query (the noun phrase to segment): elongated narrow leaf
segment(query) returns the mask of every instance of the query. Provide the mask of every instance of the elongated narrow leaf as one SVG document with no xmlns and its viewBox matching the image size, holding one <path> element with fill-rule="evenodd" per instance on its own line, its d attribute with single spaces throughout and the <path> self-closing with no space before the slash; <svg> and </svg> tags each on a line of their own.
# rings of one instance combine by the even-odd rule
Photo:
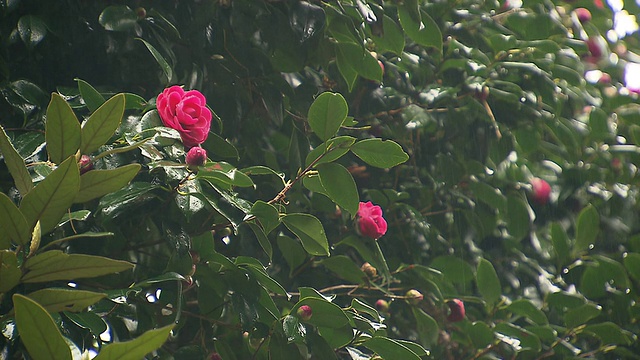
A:
<svg viewBox="0 0 640 360">
<path fill-rule="evenodd" d="M 136 360 L 143 359 L 145 355 L 161 347 L 167 339 L 174 325 L 170 325 L 159 329 L 149 330 L 134 340 L 106 345 L 94 359 L 95 360 Z"/>
<path fill-rule="evenodd" d="M 316 165 L 323 163 L 334 161 L 346 154 L 350 149 L 351 145 L 353 145 L 356 139 L 350 136 L 339 136 L 328 140 L 309 152 L 305 161 L 305 166 L 309 166 L 315 161 Z"/>
<path fill-rule="evenodd" d="M 357 156 L 371 166 L 382 168 L 390 168 L 405 162 L 409 157 L 399 144 L 391 140 L 384 140 L 377 138 L 372 139 L 367 139 L 356 142 L 351 148 L 351 151 Z"/>
<path fill-rule="evenodd" d="M 331 200 L 349 212 L 354 217 L 358 211 L 359 203 L 359 196 L 356 184 L 352 176 L 346 168 L 337 163 L 324 163 L 317 167 L 322 185 L 327 192 Z"/>
<path fill-rule="evenodd" d="M 273 250 L 272 246 L 263 229 L 254 222 L 246 222 L 246 225 L 249 226 L 255 235 L 260 245 L 263 249 L 271 261 L 273 254 Z"/>
<path fill-rule="evenodd" d="M 37 302 L 49 312 L 60 312 L 64 311 L 77 312 L 81 311 L 94 304 L 100 300 L 106 297 L 106 294 L 82 290 L 51 288 L 47 288 L 33 292 L 28 295 L 29 298 Z"/>
<path fill-rule="evenodd" d="M 20 245 L 26 245 L 30 239 L 30 229 L 26 219 L 17 207 L 4 193 L 0 193 L 0 227 L 4 233 L 5 232 L 9 239 Z M 10 244 L 4 244 L 0 243 L 0 250 L 7 248 Z"/>
<path fill-rule="evenodd" d="M 95 151 L 101 146 L 105 144 L 113 135 L 120 124 L 124 113 L 125 105 L 125 98 L 124 94 L 117 94 L 108 100 L 97 109 L 87 120 L 82 127 L 82 136 L 80 149 L 82 154 L 88 154 Z"/>
<path fill-rule="evenodd" d="M 328 256 L 329 252 L 328 241 L 326 237 L 324 229 L 321 222 L 315 217 L 308 214 L 298 213 L 296 214 L 287 214 L 282 220 L 286 227 L 297 236 L 301 241 L 303 246 L 308 253 L 312 255 Z"/>
<path fill-rule="evenodd" d="M 130 164 L 115 169 L 103 170 L 95 170 L 89 171 L 80 177 L 80 189 L 74 199 L 74 203 L 80 203 L 95 199 L 118 190 L 128 184 L 137 174 L 141 168 L 141 164 Z"/>
<path fill-rule="evenodd" d="M 95 88 L 85 81 L 81 79 L 75 79 L 78 83 L 78 88 L 81 95 L 89 111 L 93 112 L 97 110 L 105 101 L 104 97 L 98 92 Z"/>
<path fill-rule="evenodd" d="M 0 124 L 0 151 L 4 158 L 4 161 L 10 173 L 14 180 L 16 187 L 22 196 L 24 196 L 34 187 L 29 173 L 27 169 L 23 158 L 18 153 L 10 141 L 2 126 Z"/>
<path fill-rule="evenodd" d="M 19 283 L 22 272 L 18 265 L 17 258 L 15 252 L 6 250 L 0 250 L 0 294 L 6 292 L 10 290 Z"/>
<path fill-rule="evenodd" d="M 600 219 L 597 209 L 592 205 L 590 204 L 582 210 L 578 216 L 576 227 L 576 239 L 573 251 L 576 253 L 586 250 L 590 246 L 594 244 L 598 235 L 600 227 Z"/>
<path fill-rule="evenodd" d="M 51 100 L 47 109 L 45 136 L 47 146 L 47 150 L 51 161 L 58 164 L 76 153 L 80 147 L 81 137 L 81 128 L 78 120 L 68 103 L 57 93 L 52 93 Z"/>
<path fill-rule="evenodd" d="M 78 192 L 80 180 L 78 167 L 76 163 L 75 157 L 71 156 L 60 165 L 23 198 L 20 208 L 26 219 L 30 229 L 34 227 L 36 222 L 40 220 L 41 226 L 41 232 L 45 234 L 52 230 L 59 222 L 63 215 L 71 205 L 76 194 Z"/>
<path fill-rule="evenodd" d="M 363 343 L 363 346 L 373 351 L 378 354 L 383 358 L 386 359 L 419 360 L 421 358 L 418 355 L 405 346 L 394 340 L 385 337 L 377 336 L 369 339 Z"/>
<path fill-rule="evenodd" d="M 499 279 L 493 265 L 488 260 L 481 258 L 477 268 L 476 281 L 477 281 L 478 289 L 483 298 L 490 304 L 494 304 L 500 299 L 502 291 Z"/>
<path fill-rule="evenodd" d="M 507 199 L 507 211 L 505 215 L 507 223 L 507 228 L 510 234 L 518 241 L 522 239 L 529 234 L 531 224 L 531 220 L 527 205 L 519 196 L 511 195 Z"/>
<path fill-rule="evenodd" d="M 20 294 L 14 294 L 13 297 L 16 323 L 21 340 L 31 357 L 35 360 L 72 360 L 71 350 L 51 316 L 44 308 L 34 301 Z"/>
<path fill-rule="evenodd" d="M 76 254 L 66 254 L 57 250 L 42 253 L 31 258 L 26 262 L 25 267 L 28 271 L 22 278 L 22 281 L 27 283 L 44 282 L 58 280 L 70 280 L 80 278 L 89 278 L 124 271 L 133 268 L 134 265 L 126 261 L 116 260 L 104 257 L 90 255 Z"/>
<path fill-rule="evenodd" d="M 317 97 L 309 109 L 308 114 L 308 121 L 313 131 L 318 137 L 324 141 L 335 135 L 346 118 L 348 114 L 348 106 L 346 101 L 342 95 L 338 93 L 326 92 Z"/>
<path fill-rule="evenodd" d="M 158 51 L 155 47 L 146 41 L 142 39 L 137 39 L 142 41 L 156 61 L 162 70 L 167 80 L 167 83 L 170 82 L 173 77 L 173 72 L 172 68 L 165 59 Z"/>
</svg>

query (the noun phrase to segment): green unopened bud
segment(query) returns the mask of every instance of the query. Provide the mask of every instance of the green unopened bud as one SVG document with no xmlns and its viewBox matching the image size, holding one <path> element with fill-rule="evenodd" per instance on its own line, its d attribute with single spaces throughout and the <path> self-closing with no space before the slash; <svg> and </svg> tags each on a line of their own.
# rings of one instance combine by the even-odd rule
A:
<svg viewBox="0 0 640 360">
<path fill-rule="evenodd" d="M 372 278 L 376 276 L 377 274 L 377 269 L 367 262 L 366 262 L 361 266 L 361 270 L 370 278 Z"/>
<path fill-rule="evenodd" d="M 420 303 L 423 299 L 423 294 L 421 294 L 418 290 L 412 289 L 408 291 L 407 291 L 405 295 L 406 298 L 408 302 L 412 305 L 416 305 Z"/>
</svg>

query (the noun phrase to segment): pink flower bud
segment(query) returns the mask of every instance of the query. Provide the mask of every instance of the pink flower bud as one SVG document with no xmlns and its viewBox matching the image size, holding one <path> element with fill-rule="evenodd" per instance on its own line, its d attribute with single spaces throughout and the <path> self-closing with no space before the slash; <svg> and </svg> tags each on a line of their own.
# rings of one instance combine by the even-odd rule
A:
<svg viewBox="0 0 640 360">
<path fill-rule="evenodd" d="M 80 172 L 81 175 L 93 169 L 93 164 L 90 157 L 87 155 L 82 155 L 78 163 L 79 168 Z"/>
<path fill-rule="evenodd" d="M 382 299 L 378 299 L 375 304 L 375 308 L 380 312 L 385 313 L 387 313 L 389 309 L 389 304 L 386 300 Z"/>
<path fill-rule="evenodd" d="M 207 159 L 207 155 L 206 150 L 200 147 L 193 147 L 187 152 L 186 157 L 186 163 L 191 167 L 196 167 L 201 166 L 205 164 Z"/>
<path fill-rule="evenodd" d="M 222 360 L 221 354 L 220 356 L 219 353 L 215 352 L 211 354 L 210 353 L 209 360 Z"/>
<path fill-rule="evenodd" d="M 303 321 L 309 321 L 312 316 L 312 308 L 308 305 L 303 305 L 298 308 L 297 313 L 298 317 Z"/>
<path fill-rule="evenodd" d="M 421 294 L 418 290 L 412 289 L 408 291 L 407 291 L 405 295 L 405 298 L 406 296 L 408 302 L 412 305 L 416 305 L 420 303 L 423 299 L 423 294 Z"/>
<path fill-rule="evenodd" d="M 573 11 L 577 14 L 576 15 L 581 23 L 585 23 L 589 22 L 592 18 L 592 16 L 589 10 L 585 8 L 577 8 Z"/>
<path fill-rule="evenodd" d="M 532 188 L 531 199 L 536 203 L 540 205 L 545 205 L 549 201 L 551 190 L 549 183 L 542 179 L 538 178 L 533 178 L 531 181 Z"/>
<path fill-rule="evenodd" d="M 387 229 L 387 223 L 382 214 L 382 210 L 380 206 L 374 205 L 370 202 L 360 202 L 357 214 L 357 219 L 358 229 L 360 234 L 374 239 L 378 239 L 386 233 Z"/>
<path fill-rule="evenodd" d="M 465 309 L 463 301 L 459 299 L 454 299 L 446 304 L 449 306 L 450 312 L 448 316 L 447 315 L 447 320 L 451 322 L 458 322 L 463 320 L 465 316 Z"/>
</svg>

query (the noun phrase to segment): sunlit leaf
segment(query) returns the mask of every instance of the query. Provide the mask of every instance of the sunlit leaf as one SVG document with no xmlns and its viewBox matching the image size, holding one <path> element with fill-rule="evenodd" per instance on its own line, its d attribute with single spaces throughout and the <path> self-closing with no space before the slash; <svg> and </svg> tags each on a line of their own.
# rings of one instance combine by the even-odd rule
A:
<svg viewBox="0 0 640 360">
<path fill-rule="evenodd" d="M 26 283 L 45 282 L 57 280 L 70 280 L 80 278 L 87 278 L 125 271 L 133 268 L 134 265 L 126 261 L 118 260 L 98 256 L 79 254 L 66 254 L 58 250 L 51 250 L 35 256 L 29 259 L 25 264 L 25 269 L 29 271 L 23 276 L 21 280 Z"/>
<path fill-rule="evenodd" d="M 80 147 L 81 137 L 81 132 L 80 123 L 68 103 L 57 93 L 53 93 L 47 111 L 46 126 L 45 130 L 47 149 L 51 160 L 55 163 L 60 163 L 70 156 L 75 154 Z"/>
<path fill-rule="evenodd" d="M 173 324 L 162 328 L 150 330 L 136 338 L 136 339 L 124 342 L 116 342 L 104 346 L 93 360 L 138 360 L 144 358 L 145 355 L 161 347 L 167 339 L 173 328 Z"/>
<path fill-rule="evenodd" d="M 95 111 L 91 115 L 82 126 L 82 138 L 80 150 L 82 154 L 88 154 L 95 151 L 101 146 L 105 144 L 113 135 L 120 124 L 124 113 L 125 105 L 125 98 L 124 94 L 117 94 L 108 100 Z"/>
</svg>

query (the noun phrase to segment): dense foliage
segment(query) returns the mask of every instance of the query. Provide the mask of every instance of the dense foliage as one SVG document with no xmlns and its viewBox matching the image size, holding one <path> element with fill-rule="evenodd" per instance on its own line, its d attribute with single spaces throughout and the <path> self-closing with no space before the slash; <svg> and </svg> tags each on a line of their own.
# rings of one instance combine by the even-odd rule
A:
<svg viewBox="0 0 640 360">
<path fill-rule="evenodd" d="M 527 0 L 521 8 L 517 1 L 248 0 L 138 1 L 74 1 L 0 0 L 0 229 L 0 359 L 98 359 L 503 359 L 640 358 L 637 335 L 640 331 L 640 233 L 637 164 L 640 160 L 640 108 L 633 76 L 640 63 L 640 44 L 619 25 L 640 11 L 635 2 Z"/>
</svg>

